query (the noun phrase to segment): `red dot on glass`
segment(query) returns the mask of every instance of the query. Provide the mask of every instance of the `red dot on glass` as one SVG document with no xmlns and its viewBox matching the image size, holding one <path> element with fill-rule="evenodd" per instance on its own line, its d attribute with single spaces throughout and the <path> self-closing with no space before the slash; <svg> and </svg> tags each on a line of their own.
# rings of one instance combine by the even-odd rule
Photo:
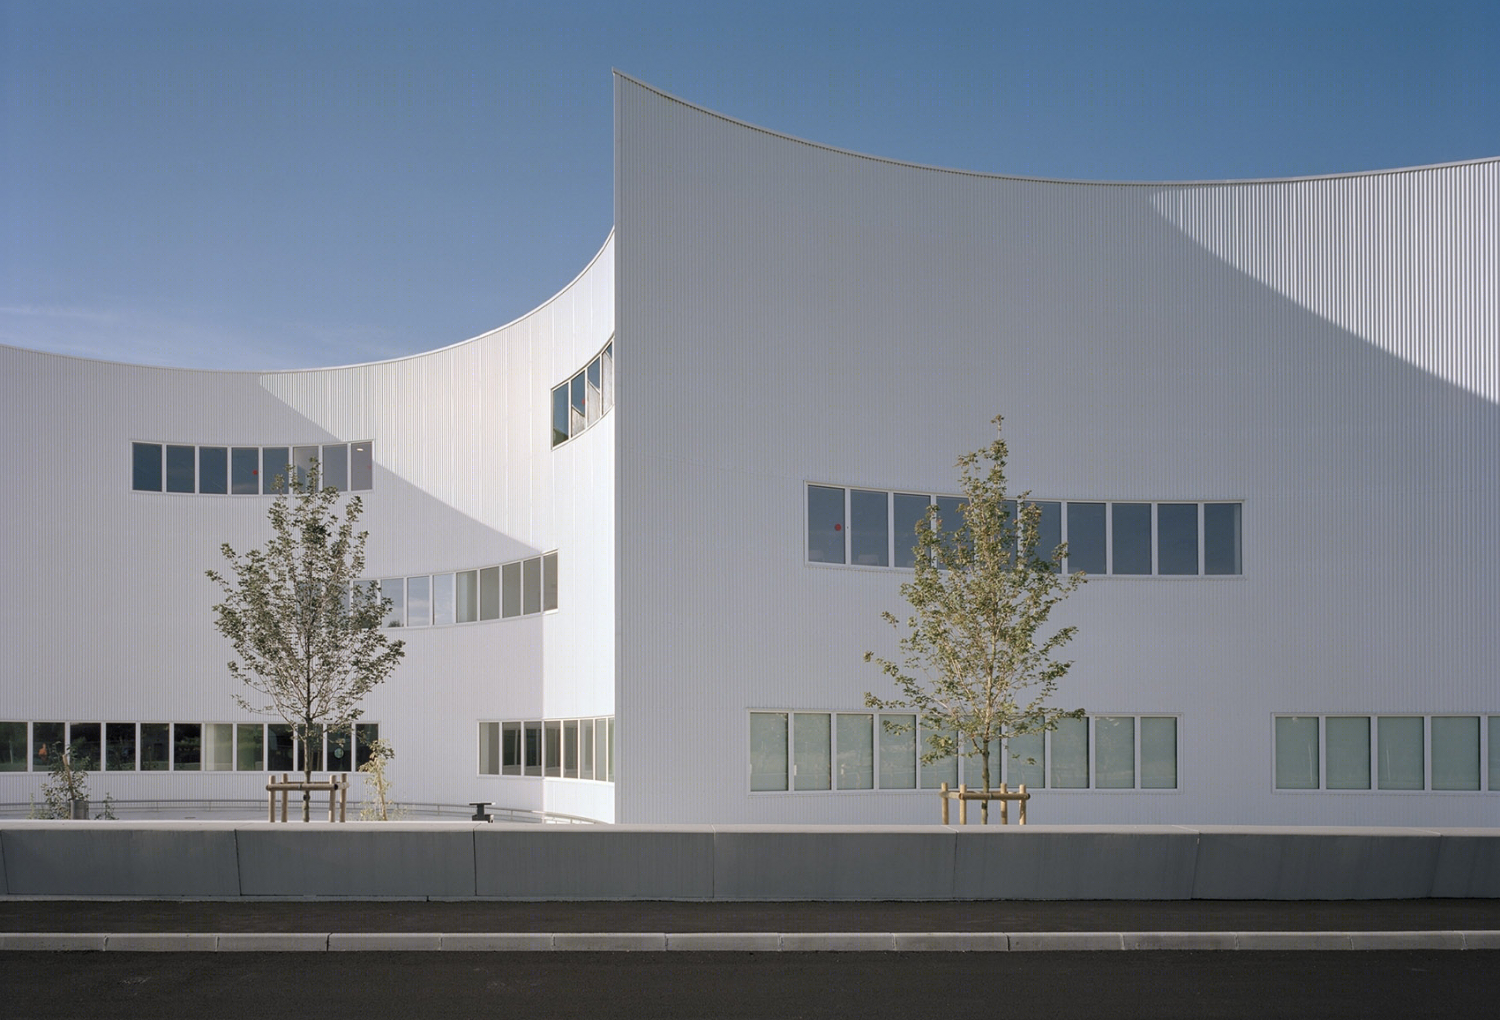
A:
<svg viewBox="0 0 1500 1020">
<path fill-rule="evenodd" d="M 841 531 L 842 529 L 842 525 L 840 524 L 835 524 L 835 531 Z"/>
</svg>

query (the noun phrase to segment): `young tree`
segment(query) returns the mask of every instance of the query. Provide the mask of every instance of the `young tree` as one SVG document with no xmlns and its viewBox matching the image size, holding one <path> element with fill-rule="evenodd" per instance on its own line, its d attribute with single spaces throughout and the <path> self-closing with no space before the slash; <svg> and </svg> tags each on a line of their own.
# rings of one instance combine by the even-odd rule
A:
<svg viewBox="0 0 1500 1020">
<path fill-rule="evenodd" d="M 361 713 L 360 702 L 374 686 L 386 680 L 404 654 L 403 641 L 390 641 L 381 628 L 392 605 L 373 584 L 357 584 L 364 567 L 366 532 L 354 530 L 363 508 L 359 496 L 348 497 L 340 514 L 341 495 L 334 487 L 319 487 L 316 462 L 303 478 L 293 472 L 268 511 L 273 536 L 264 548 L 237 554 L 227 543 L 222 546 L 230 577 L 209 569 L 206 575 L 220 586 L 225 600 L 213 608 L 216 627 L 230 642 L 240 661 L 228 662 L 229 673 L 258 696 L 252 701 L 238 692 L 234 700 L 248 712 L 280 716 L 303 747 L 304 780 L 311 782 L 314 742 L 320 744 L 325 730 L 350 729 Z M 310 793 L 303 791 L 303 821 L 310 819 Z"/>
<path fill-rule="evenodd" d="M 874 709 L 912 709 L 931 735 L 921 761 L 927 765 L 956 754 L 981 758 L 984 792 L 990 792 L 992 750 L 1001 739 L 1054 729 L 1059 719 L 1082 716 L 1082 710 L 1061 711 L 1047 704 L 1072 663 L 1058 660 L 1054 654 L 1075 635 L 1072 625 L 1044 634 L 1051 610 L 1082 583 L 1083 573 L 1061 574 L 1064 546 L 1051 550 L 1040 547 L 1040 507 L 1029 501 L 1029 491 L 1010 497 L 1006 490 L 1007 446 L 1001 434 L 1002 417 L 995 417 L 996 439 L 987 447 L 959 458 L 960 485 L 966 499 L 955 521 L 942 519 L 935 505 L 915 530 L 916 576 L 899 589 L 913 611 L 904 624 L 888 611 L 881 616 L 895 628 L 905 629 L 899 661 L 865 653 L 893 681 L 901 696 L 887 700 L 867 692 L 864 703 Z M 988 800 L 982 801 L 982 818 L 988 823 Z"/>
</svg>

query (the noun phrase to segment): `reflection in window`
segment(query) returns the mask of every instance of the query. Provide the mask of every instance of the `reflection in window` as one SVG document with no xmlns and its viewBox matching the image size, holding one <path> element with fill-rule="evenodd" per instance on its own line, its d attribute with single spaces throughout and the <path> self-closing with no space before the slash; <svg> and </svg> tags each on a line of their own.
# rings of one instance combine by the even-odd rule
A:
<svg viewBox="0 0 1500 1020">
<path fill-rule="evenodd" d="M 202 766 L 204 771 L 233 771 L 235 757 L 234 724 L 222 723 L 210 723 L 203 726 L 203 739 Z"/>
<path fill-rule="evenodd" d="M 1032 552 L 1033 556 L 1054 563 L 1054 572 L 1061 572 L 1062 564 L 1054 559 L 1057 548 L 1062 544 L 1062 503 L 1054 501 L 1040 501 L 1035 504 L 1040 508 L 1041 512 L 1038 524 L 1038 548 Z"/>
<path fill-rule="evenodd" d="M 0 772 L 24 772 L 28 770 L 29 744 L 26 721 L 0 721 Z"/>
<path fill-rule="evenodd" d="M 528 615 L 541 613 L 541 564 L 540 557 L 524 560 L 523 567 L 523 614 Z"/>
<path fill-rule="evenodd" d="M 204 446 L 198 448 L 199 471 L 199 492 L 207 494 L 228 494 L 229 473 L 228 460 L 229 451 L 227 447 L 214 447 Z"/>
<path fill-rule="evenodd" d="M 894 544 L 894 565 L 898 567 L 913 568 L 916 562 L 916 546 L 920 540 L 918 532 L 927 528 L 927 514 L 932 499 L 927 495 L 899 493 L 893 494 Z"/>
<path fill-rule="evenodd" d="M 267 766 L 269 771 L 290 771 L 295 770 L 296 749 L 291 726 L 285 724 L 267 724 L 266 744 Z"/>
<path fill-rule="evenodd" d="M 433 620 L 436 625 L 452 624 L 456 621 L 455 610 L 455 579 L 453 574 L 433 575 Z"/>
<path fill-rule="evenodd" d="M 169 723 L 141 723 L 140 728 L 140 765 L 142 771 L 164 771 L 169 768 L 171 748 Z"/>
<path fill-rule="evenodd" d="M 1007 755 L 1006 770 L 1009 783 L 1013 786 L 1024 784 L 1030 789 L 1045 787 L 1045 733 L 1037 732 L 1013 735 L 1006 740 Z"/>
<path fill-rule="evenodd" d="M 236 770 L 250 772 L 265 771 L 265 741 L 264 734 L 265 728 L 263 724 L 238 724 L 236 728 Z"/>
<path fill-rule="evenodd" d="M 107 771 L 136 771 L 136 725 L 132 723 L 107 723 L 105 731 L 105 767 Z"/>
<path fill-rule="evenodd" d="M 186 723 L 177 723 L 172 725 L 173 771 L 199 771 L 202 746 L 202 724 Z"/>
<path fill-rule="evenodd" d="M 1058 789 L 1085 788 L 1089 787 L 1088 764 L 1088 720 L 1080 718 L 1061 719 L 1051 736 L 1051 786 Z"/>
<path fill-rule="evenodd" d="M 321 474 L 320 484 L 324 487 L 331 487 L 341 491 L 347 491 L 349 487 L 349 467 L 348 444 L 332 444 L 323 446 L 320 466 Z"/>
<path fill-rule="evenodd" d="M 521 563 L 518 561 L 503 565 L 502 572 L 502 599 L 503 617 L 508 618 L 521 616 L 521 604 L 522 570 Z"/>
<path fill-rule="evenodd" d="M 1113 573 L 1120 575 L 1148 575 L 1152 573 L 1151 504 L 1145 503 L 1115 503 L 1112 507 L 1112 537 Z"/>
<path fill-rule="evenodd" d="M 541 776 L 542 748 L 542 723 L 538 721 L 527 721 L 524 728 L 524 764 L 523 775 L 536 776 Z"/>
<path fill-rule="evenodd" d="M 501 775 L 520 775 L 522 762 L 521 741 L 521 722 L 504 722 L 502 726 Z"/>
<path fill-rule="evenodd" d="M 938 789 L 944 781 L 952 788 L 958 785 L 958 760 L 956 755 L 951 755 L 930 763 L 924 762 L 920 763 L 921 782 L 923 789 Z M 931 732 L 923 725 L 920 745 L 924 755 L 932 750 L 928 738 Z M 951 732 L 946 735 L 951 738 L 955 738 L 956 734 Z"/>
<path fill-rule="evenodd" d="M 33 771 L 43 771 L 49 769 L 64 746 L 66 725 L 61 722 L 33 722 L 32 727 L 32 738 L 33 750 L 32 757 Z"/>
<path fill-rule="evenodd" d="M 290 447 L 265 447 L 263 453 L 262 490 L 264 494 L 281 494 L 289 491 L 287 483 L 292 471 Z"/>
<path fill-rule="evenodd" d="M 879 742 L 880 755 L 879 770 L 879 781 L 881 789 L 916 789 L 916 720 L 914 715 L 882 715 Z"/>
<path fill-rule="evenodd" d="M 231 450 L 231 493 L 236 494 L 255 494 L 260 492 L 259 472 L 260 452 L 258 447 L 236 447 Z"/>
<path fill-rule="evenodd" d="M 1198 503 L 1164 503 L 1157 506 L 1157 542 L 1158 572 L 1163 575 L 1195 575 L 1199 573 L 1198 554 Z"/>
<path fill-rule="evenodd" d="M 483 775 L 500 775 L 500 724 L 496 722 L 482 722 L 479 726 L 479 759 L 478 772 Z"/>
<path fill-rule="evenodd" d="M 543 570 L 543 602 L 542 607 L 543 611 L 557 610 L 558 606 L 558 576 L 557 553 L 553 552 L 542 556 Z"/>
<path fill-rule="evenodd" d="M 784 713 L 770 713 L 752 712 L 750 718 L 750 787 L 752 791 L 784 791 L 788 789 L 788 715 Z"/>
<path fill-rule="evenodd" d="M 137 491 L 162 491 L 162 448 L 160 444 L 132 443 L 132 488 Z"/>
<path fill-rule="evenodd" d="M 566 381 L 551 390 L 551 446 L 555 447 L 578 435 L 601 419 L 614 404 L 614 378 L 613 347 L 612 340 L 592 361 Z"/>
<path fill-rule="evenodd" d="M 359 491 L 372 489 L 373 471 L 373 458 L 372 443 L 365 442 L 350 444 L 350 489 Z"/>
<path fill-rule="evenodd" d="M 1095 718 L 1095 787 L 1102 789 L 1129 789 L 1135 787 L 1135 766 L 1134 717 L 1102 717 Z"/>
<path fill-rule="evenodd" d="M 1238 575 L 1242 573 L 1241 550 L 1241 521 L 1242 505 L 1238 503 L 1209 503 L 1204 505 L 1204 573 L 1210 575 Z"/>
<path fill-rule="evenodd" d="M 482 568 L 479 572 L 479 597 L 480 601 L 479 620 L 494 620 L 500 618 L 500 568 L 496 566 Z"/>
<path fill-rule="evenodd" d="M 813 485 L 808 485 L 808 561 L 845 564 L 845 548 L 844 489 Z"/>
<path fill-rule="evenodd" d="M 887 566 L 890 543 L 888 508 L 888 492 L 855 489 L 850 492 L 850 541 L 851 562 L 857 565 L 878 566 Z"/>
<path fill-rule="evenodd" d="M 400 627 L 404 625 L 405 616 L 404 601 L 404 590 L 405 586 L 401 578 L 381 580 L 380 585 L 380 594 L 383 599 L 390 600 L 391 604 L 384 625 L 388 627 Z"/>
<path fill-rule="evenodd" d="M 839 713 L 837 717 L 837 787 L 842 790 L 849 789 L 864 790 L 873 788 L 873 716 L 868 714 Z"/>
<path fill-rule="evenodd" d="M 461 623 L 475 622 L 478 617 L 478 573 L 474 570 L 458 572 L 455 576 L 456 600 L 456 622 Z"/>
<path fill-rule="evenodd" d="M 74 768 L 86 771 L 98 771 L 102 766 L 102 728 L 100 723 L 74 723 L 69 726 L 69 756 Z"/>
<path fill-rule="evenodd" d="M 166 491 L 178 493 L 192 493 L 196 489 L 195 466 L 195 449 L 191 446 L 167 445 L 165 449 L 166 455 Z"/>
<path fill-rule="evenodd" d="M 1084 571 L 1089 574 L 1102 574 L 1106 573 L 1105 503 L 1068 502 L 1067 507 L 1067 520 L 1068 572 Z"/>
<path fill-rule="evenodd" d="M 408 626 L 423 627 L 430 625 L 432 621 L 431 576 L 422 575 L 406 578 L 407 620 Z"/>
<path fill-rule="evenodd" d="M 828 713 L 799 713 L 793 715 L 794 760 L 793 764 L 794 786 L 795 790 L 826 790 L 830 788 L 831 759 L 830 754 L 830 721 Z"/>
<path fill-rule="evenodd" d="M 546 720 L 543 725 L 544 737 L 544 775 L 550 777 L 561 777 L 561 753 L 560 742 L 561 725 L 560 721 Z"/>
</svg>

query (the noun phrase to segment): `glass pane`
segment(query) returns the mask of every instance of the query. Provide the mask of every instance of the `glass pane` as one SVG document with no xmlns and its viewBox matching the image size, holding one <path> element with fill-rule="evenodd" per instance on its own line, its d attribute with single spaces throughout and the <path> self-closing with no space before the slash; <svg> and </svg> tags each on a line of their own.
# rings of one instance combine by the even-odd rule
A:
<svg viewBox="0 0 1500 1020">
<path fill-rule="evenodd" d="M 191 493 L 196 492 L 195 462 L 196 452 L 193 446 L 169 445 L 165 447 L 166 457 L 166 492 Z"/>
<path fill-rule="evenodd" d="M 943 536 L 951 536 L 955 534 L 962 528 L 964 520 L 963 511 L 967 504 L 967 500 L 961 497 L 937 496 L 934 501 L 938 512 L 938 529 Z"/>
<path fill-rule="evenodd" d="M 354 728 L 355 732 L 355 768 L 358 769 L 370 760 L 372 746 L 379 737 L 379 723 L 357 723 Z"/>
<path fill-rule="evenodd" d="M 608 739 L 609 735 L 609 727 L 606 719 L 598 719 L 595 723 L 595 775 L 597 779 L 608 780 L 610 767 Z"/>
<path fill-rule="evenodd" d="M 500 775 L 500 724 L 496 722 L 480 722 L 478 728 L 479 737 L 478 758 L 478 770 L 481 775 Z"/>
<path fill-rule="evenodd" d="M 136 771 L 136 725 L 132 723 L 108 723 L 106 727 L 105 767 L 109 771 Z"/>
<path fill-rule="evenodd" d="M 956 788 L 958 781 L 958 761 L 955 754 L 931 763 L 921 762 L 920 767 L 922 787 L 926 789 L 938 789 L 943 782 L 947 782 L 951 788 Z M 920 745 L 923 756 L 932 750 L 928 737 L 929 732 L 925 726 L 922 729 Z M 949 732 L 948 736 L 952 737 L 956 735 Z"/>
<path fill-rule="evenodd" d="M 580 736 L 579 740 L 580 754 L 580 773 L 582 779 L 594 779 L 594 720 L 590 719 L 580 721 Z"/>
<path fill-rule="evenodd" d="M 348 491 L 348 471 L 349 467 L 348 444 L 329 444 L 322 446 L 322 456 L 320 465 L 322 486 L 344 491 Z"/>
<path fill-rule="evenodd" d="M 502 615 L 506 618 L 515 617 L 521 615 L 521 576 L 522 570 L 520 562 L 504 564 L 502 571 Z"/>
<path fill-rule="evenodd" d="M 1317 717 L 1276 717 L 1275 722 L 1275 785 L 1277 789 L 1318 789 L 1319 783 L 1318 721 Z"/>
<path fill-rule="evenodd" d="M 326 766 L 328 771 L 333 772 L 337 771 L 346 772 L 351 771 L 353 766 L 354 752 L 352 733 L 348 728 L 331 730 L 327 733 L 326 746 L 327 761 Z"/>
<path fill-rule="evenodd" d="M 602 356 L 602 384 L 601 391 L 604 404 L 601 413 L 608 411 L 614 405 L 614 363 L 611 345 L 607 345 Z"/>
<path fill-rule="evenodd" d="M 231 771 L 234 767 L 235 748 L 233 724 L 223 723 L 205 724 L 204 731 L 203 756 L 203 770 L 208 771 Z"/>
<path fill-rule="evenodd" d="M 236 728 L 236 769 L 240 771 L 258 772 L 265 771 L 265 726 L 258 724 L 238 724 Z"/>
<path fill-rule="evenodd" d="M 561 773 L 561 744 L 560 737 L 561 725 L 559 721 L 544 721 L 544 775 L 550 777 L 559 777 Z"/>
<path fill-rule="evenodd" d="M 173 771 L 200 771 L 202 747 L 202 724 L 191 724 L 177 723 L 172 725 Z"/>
<path fill-rule="evenodd" d="M 507 722 L 502 724 L 501 775 L 520 775 L 522 764 L 522 725 L 518 722 Z"/>
<path fill-rule="evenodd" d="M 1062 503 L 1054 501 L 1039 501 L 1036 505 L 1040 507 L 1041 513 L 1038 528 L 1038 548 L 1034 554 L 1040 558 L 1053 562 L 1056 550 L 1062 542 Z M 1054 572 L 1061 572 L 1063 565 L 1059 562 L 1054 563 Z"/>
<path fill-rule="evenodd" d="M 324 743 L 322 730 L 317 725 L 308 729 L 306 738 L 296 742 L 299 754 L 299 761 L 305 754 L 311 762 L 312 771 L 322 771 L 324 767 Z"/>
<path fill-rule="evenodd" d="M 260 451 L 258 447 L 243 448 L 237 447 L 231 450 L 231 493 L 236 494 L 256 494 L 260 492 L 259 468 L 260 462 Z"/>
<path fill-rule="evenodd" d="M 1423 719 L 1419 717 L 1378 717 L 1378 784 L 1380 789 L 1420 790 L 1424 788 L 1424 752 Z"/>
<path fill-rule="evenodd" d="M 137 491 L 162 491 L 162 448 L 161 444 L 132 443 L 132 488 Z"/>
<path fill-rule="evenodd" d="M 1368 717 L 1330 717 L 1325 720 L 1326 756 L 1326 788 L 1331 789 L 1370 789 L 1370 729 Z"/>
<path fill-rule="evenodd" d="M 1176 719 L 1168 717 L 1141 717 L 1140 722 L 1140 785 L 1142 789 L 1177 789 L 1177 776 Z"/>
<path fill-rule="evenodd" d="M 542 725 L 540 721 L 530 721 L 525 724 L 524 731 L 524 747 L 523 774 L 530 776 L 541 776 L 542 748 Z"/>
<path fill-rule="evenodd" d="M 1480 786 L 1480 730 L 1478 717 L 1432 717 L 1431 724 L 1432 789 L 1437 790 L 1478 790 Z"/>
<path fill-rule="evenodd" d="M 373 444 L 369 442 L 350 444 L 350 489 L 354 491 L 368 490 L 372 488 L 373 463 Z"/>
<path fill-rule="evenodd" d="M 557 610 L 558 606 L 558 576 L 557 553 L 553 552 L 543 556 L 543 611 Z"/>
<path fill-rule="evenodd" d="M 455 596 L 455 618 L 458 623 L 476 622 L 478 615 L 478 573 L 474 570 L 458 572 L 455 576 L 456 591 Z"/>
<path fill-rule="evenodd" d="M 295 476 L 299 484 L 305 487 L 311 483 L 312 473 L 315 469 L 319 451 L 318 446 L 300 446 L 293 449 L 293 462 L 295 470 Z M 322 488 L 322 484 L 320 479 L 318 487 Z"/>
<path fill-rule="evenodd" d="M 1008 751 L 1006 781 L 1013 789 L 1024 783 L 1028 789 L 1043 788 L 1045 784 L 1045 733 L 1026 733 L 1009 737 L 1006 743 Z"/>
<path fill-rule="evenodd" d="M 1152 573 L 1151 538 L 1151 505 L 1147 503 L 1114 503 L 1112 510 L 1113 573 L 1121 575 L 1145 575 Z"/>
<path fill-rule="evenodd" d="M 73 768 L 82 771 L 99 771 L 101 767 L 102 735 L 102 725 L 94 722 L 74 723 L 69 726 L 69 758 Z"/>
<path fill-rule="evenodd" d="M 1067 538 L 1069 572 L 1083 571 L 1089 574 L 1099 575 L 1105 573 L 1106 550 L 1105 535 L 1105 503 L 1075 503 L 1071 502 L 1066 505 L 1068 533 Z"/>
<path fill-rule="evenodd" d="M 580 372 L 571 380 L 570 389 L 570 435 L 578 435 L 587 425 L 584 372 Z"/>
<path fill-rule="evenodd" d="M 140 728 L 140 766 L 143 771 L 160 771 L 169 769 L 170 748 L 169 725 L 164 723 L 141 723 Z"/>
<path fill-rule="evenodd" d="M 857 565 L 889 566 L 888 492 L 853 489 L 850 494 L 850 532 L 851 562 Z"/>
<path fill-rule="evenodd" d="M 431 578 L 426 575 L 406 578 L 407 626 L 424 627 L 430 625 L 432 620 L 431 591 Z"/>
<path fill-rule="evenodd" d="M 400 627 L 405 625 L 405 609 L 404 605 L 405 589 L 405 578 L 389 578 L 380 580 L 380 592 L 383 599 L 389 600 L 390 605 L 383 624 L 387 627 Z"/>
<path fill-rule="evenodd" d="M 523 581 L 523 613 L 529 615 L 541 612 L 541 568 L 540 557 L 524 560 Z"/>
<path fill-rule="evenodd" d="M 1488 721 L 1488 789 L 1492 792 L 1500 791 L 1500 716 L 1489 716 Z"/>
<path fill-rule="evenodd" d="M 796 790 L 830 790 L 831 761 L 830 746 L 830 716 L 826 713 L 794 713 L 793 722 L 794 761 L 793 766 L 794 786 Z"/>
<path fill-rule="evenodd" d="M 1134 717 L 1098 717 L 1095 721 L 1095 787 L 1102 789 L 1123 789 L 1134 788 Z"/>
<path fill-rule="evenodd" d="M 199 447 L 198 492 L 206 494 L 228 494 L 228 447 Z"/>
<path fill-rule="evenodd" d="M 481 620 L 494 620 L 499 618 L 500 613 L 499 580 L 500 568 L 496 566 L 482 568 L 479 572 L 480 609 L 479 616 Z"/>
<path fill-rule="evenodd" d="M 568 778 L 578 778 L 578 724 L 576 720 L 568 720 L 563 722 L 563 777 Z"/>
<path fill-rule="evenodd" d="M 552 445 L 555 446 L 569 439 L 568 386 L 564 384 L 555 388 L 552 392 Z"/>
<path fill-rule="evenodd" d="M 813 485 L 808 485 L 808 560 L 814 562 L 845 563 L 844 506 L 844 489 Z"/>
<path fill-rule="evenodd" d="M 436 625 L 451 624 L 455 622 L 455 588 L 454 575 L 450 573 L 433 575 L 433 620 Z"/>
<path fill-rule="evenodd" d="M 1211 503 L 1204 505 L 1204 559 L 1205 573 L 1209 575 L 1238 575 L 1242 573 L 1241 552 L 1242 545 L 1241 528 L 1242 505 L 1238 503 Z"/>
<path fill-rule="evenodd" d="M 262 474 L 263 492 L 269 494 L 287 492 L 286 480 L 291 476 L 290 448 L 268 447 L 263 450 L 263 470 Z"/>
<path fill-rule="evenodd" d="M 269 724 L 267 728 L 266 745 L 268 771 L 278 771 L 287 772 L 295 769 L 295 744 L 290 726 L 285 724 Z"/>
<path fill-rule="evenodd" d="M 589 366 L 587 370 L 588 389 L 587 394 L 587 421 L 590 426 L 599 418 L 600 408 L 600 361 L 596 358 Z"/>
<path fill-rule="evenodd" d="M 1164 575 L 1198 575 L 1198 504 L 1162 503 L 1157 506 L 1158 573 Z"/>
<path fill-rule="evenodd" d="M 614 782 L 614 754 L 616 743 L 615 733 L 616 729 L 615 720 L 612 716 L 606 719 L 608 753 L 605 760 L 606 776 L 607 781 Z"/>
<path fill-rule="evenodd" d="M 895 548 L 894 565 L 898 567 L 911 568 L 915 566 L 916 558 L 915 548 L 918 541 L 918 530 L 926 528 L 926 517 L 931 501 L 928 495 L 895 493 L 893 499 Z"/>
<path fill-rule="evenodd" d="M 873 716 L 869 714 L 841 714 L 837 715 L 837 785 L 840 790 L 848 789 L 863 790 L 873 788 Z"/>
<path fill-rule="evenodd" d="M 64 747 L 66 725 L 61 722 L 37 722 L 32 724 L 32 771 L 47 771 Z"/>
<path fill-rule="evenodd" d="M 750 713 L 750 778 L 752 791 L 783 791 L 788 789 L 788 716 L 784 713 Z"/>
<path fill-rule="evenodd" d="M 915 719 L 914 715 L 882 715 L 879 738 L 880 757 L 879 766 L 881 789 L 914 789 L 916 785 L 916 742 Z M 884 725 L 887 721 L 905 730 L 894 734 Z"/>
<path fill-rule="evenodd" d="M 1052 734 L 1051 745 L 1051 785 L 1055 788 L 1088 788 L 1088 720 L 1084 718 L 1061 719 Z"/>
</svg>

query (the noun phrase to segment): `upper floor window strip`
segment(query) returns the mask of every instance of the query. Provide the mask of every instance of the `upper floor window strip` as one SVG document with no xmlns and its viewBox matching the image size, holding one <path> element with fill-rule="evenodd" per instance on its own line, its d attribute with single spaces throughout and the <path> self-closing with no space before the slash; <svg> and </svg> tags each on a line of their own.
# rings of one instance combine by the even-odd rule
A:
<svg viewBox="0 0 1500 1020">
<path fill-rule="evenodd" d="M 553 388 L 551 407 L 552 416 L 551 445 L 555 447 L 580 434 L 599 420 L 614 406 L 614 369 L 613 344 L 612 339 L 587 366 L 566 381 Z"/>
<path fill-rule="evenodd" d="M 131 443 L 132 490 L 144 492 L 250 495 L 287 493 L 291 477 L 305 484 L 315 464 L 321 476 L 321 485 L 343 491 L 369 491 L 373 484 L 373 441 L 345 443 L 277 446 L 219 446 L 140 442 Z"/>
<path fill-rule="evenodd" d="M 1242 503 L 1237 501 L 1182 502 L 1031 500 L 1040 510 L 1039 543 L 1044 556 L 1065 542 L 1069 550 L 1062 569 L 1097 576 L 1205 576 L 1242 574 Z M 807 561 L 860 566 L 914 568 L 915 530 L 925 526 L 929 507 L 936 506 L 945 527 L 957 528 L 966 499 L 956 496 L 854 488 L 807 484 Z M 1008 503 L 1014 520 L 1016 507 L 1013 501 Z"/>
</svg>

